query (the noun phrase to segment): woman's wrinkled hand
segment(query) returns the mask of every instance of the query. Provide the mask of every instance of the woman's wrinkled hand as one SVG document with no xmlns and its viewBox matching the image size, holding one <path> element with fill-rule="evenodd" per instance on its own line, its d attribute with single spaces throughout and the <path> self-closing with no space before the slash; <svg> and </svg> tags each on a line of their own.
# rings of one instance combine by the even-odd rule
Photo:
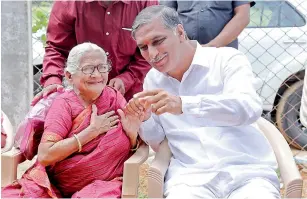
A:
<svg viewBox="0 0 307 199">
<path fill-rule="evenodd" d="M 95 104 L 93 104 L 92 107 L 92 111 L 90 123 L 89 127 L 88 127 L 91 132 L 96 132 L 97 134 L 97 136 L 105 133 L 112 129 L 117 128 L 117 125 L 119 121 L 119 118 L 116 114 L 115 116 L 115 111 L 111 111 L 106 113 L 102 115 L 97 115 L 97 108 Z"/>
<path fill-rule="evenodd" d="M 121 123 L 123 127 L 124 130 L 129 138 L 133 146 L 136 141 L 136 139 L 138 135 L 138 132 L 144 118 L 144 114 L 134 115 L 136 114 L 128 114 L 123 111 L 124 110 L 118 109 L 117 111 L 120 117 Z"/>
</svg>

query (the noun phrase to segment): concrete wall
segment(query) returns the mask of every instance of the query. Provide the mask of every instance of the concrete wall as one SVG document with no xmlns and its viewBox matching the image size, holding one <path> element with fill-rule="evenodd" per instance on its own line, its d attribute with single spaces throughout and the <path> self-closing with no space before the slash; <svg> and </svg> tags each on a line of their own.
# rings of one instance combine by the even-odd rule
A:
<svg viewBox="0 0 307 199">
<path fill-rule="evenodd" d="M 31 13 L 30 9 L 31 3 L 30 1 L 1 1 L 1 69 L 1 110 L 5 112 L 8 117 L 15 128 L 24 117 L 29 109 L 32 96 L 33 84 L 32 86 L 33 71 L 31 65 L 32 56 L 31 43 Z"/>
</svg>

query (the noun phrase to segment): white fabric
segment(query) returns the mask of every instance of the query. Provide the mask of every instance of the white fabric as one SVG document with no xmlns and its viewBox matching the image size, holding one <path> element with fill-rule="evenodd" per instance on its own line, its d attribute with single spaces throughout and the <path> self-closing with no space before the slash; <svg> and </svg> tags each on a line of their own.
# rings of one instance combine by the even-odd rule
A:
<svg viewBox="0 0 307 199">
<path fill-rule="evenodd" d="M 280 191 L 274 187 L 271 183 L 263 179 L 258 178 L 260 179 L 255 179 L 244 182 L 242 186 L 238 187 L 237 189 L 230 193 L 230 195 L 226 198 L 231 199 L 261 199 L 259 198 L 268 199 L 279 199 L 281 198 Z"/>
<path fill-rule="evenodd" d="M 183 115 L 163 114 L 159 116 L 152 114 L 151 118 L 143 123 L 141 127 L 140 135 L 155 151 L 159 144 L 166 136 L 173 156 L 165 180 L 165 190 L 169 189 L 173 186 L 181 184 L 192 186 L 200 186 L 205 184 L 222 172 L 229 173 L 226 186 L 233 187 L 238 183 L 254 177 L 263 177 L 269 179 L 279 188 L 279 183 L 275 171 L 277 165 L 273 151 L 267 140 L 254 123 L 260 117 L 262 110 L 262 103 L 252 84 L 254 78 L 251 67 L 246 57 L 240 52 L 232 48 L 208 48 L 202 47 L 198 44 L 191 66 L 185 73 L 181 82 L 154 69 L 150 70 L 145 79 L 144 90 L 149 90 L 161 88 L 172 94 L 181 96 L 183 107 Z"/>
<path fill-rule="evenodd" d="M 304 82 L 302 96 L 301 100 L 300 115 L 300 119 L 301 123 L 305 126 L 303 127 L 307 127 L 307 74 L 305 69 L 305 73 Z"/>
<path fill-rule="evenodd" d="M 178 185 L 173 187 L 165 193 L 166 199 L 177 199 L 181 198 L 196 199 L 208 199 L 217 198 L 240 199 L 280 199 L 281 197 L 278 189 L 277 189 L 268 181 L 264 179 L 258 178 L 254 178 L 256 179 L 249 180 L 241 183 L 241 185 L 232 190 L 225 192 L 223 187 L 219 187 L 214 184 L 210 184 L 203 186 L 193 186 L 193 187 L 183 184 Z"/>
<path fill-rule="evenodd" d="M 4 148 L 1 149 L 1 153 L 7 152 L 7 151 L 11 150 L 14 144 L 14 141 L 15 133 L 12 125 L 6 114 L 2 111 L 1 111 L 3 119 L 1 126 L 2 129 L 3 127 L 3 130 L 7 137 L 6 138 L 6 143 L 4 147 Z"/>
</svg>

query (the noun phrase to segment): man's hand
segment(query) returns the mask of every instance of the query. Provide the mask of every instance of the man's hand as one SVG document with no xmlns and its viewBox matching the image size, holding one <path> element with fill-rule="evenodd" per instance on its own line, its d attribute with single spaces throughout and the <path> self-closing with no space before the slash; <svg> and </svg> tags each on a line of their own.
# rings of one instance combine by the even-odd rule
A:
<svg viewBox="0 0 307 199">
<path fill-rule="evenodd" d="M 164 113 L 169 113 L 177 115 L 182 114 L 182 102 L 180 97 L 178 96 L 172 95 L 168 93 L 162 89 L 157 89 L 155 90 L 149 91 L 145 91 L 138 93 L 134 96 L 134 98 L 139 99 L 140 104 L 147 109 L 149 108 L 147 107 L 151 107 L 151 111 L 157 115 L 160 115 Z"/>
<path fill-rule="evenodd" d="M 62 92 L 64 89 L 62 85 L 56 84 L 51 84 L 46 87 L 34 97 L 31 103 L 31 106 L 33 106 L 41 99 L 46 97 L 50 94 L 54 92 Z"/>
<path fill-rule="evenodd" d="M 145 121 L 149 119 L 151 115 L 151 106 L 146 106 L 144 102 L 142 103 L 139 98 L 135 97 L 131 98 L 133 99 L 130 99 L 126 106 L 125 105 L 124 109 L 123 109 L 126 114 L 135 116 L 143 119 L 141 120 L 144 121 Z"/>
<path fill-rule="evenodd" d="M 123 81 L 119 78 L 114 78 L 110 80 L 109 85 L 110 86 L 117 90 L 118 91 L 123 95 L 125 94 L 125 87 Z"/>
</svg>

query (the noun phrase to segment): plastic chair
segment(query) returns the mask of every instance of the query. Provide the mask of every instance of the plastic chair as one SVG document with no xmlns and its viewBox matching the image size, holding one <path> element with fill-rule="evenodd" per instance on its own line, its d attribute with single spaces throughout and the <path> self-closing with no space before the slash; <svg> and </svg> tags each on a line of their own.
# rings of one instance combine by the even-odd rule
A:
<svg viewBox="0 0 307 199">
<path fill-rule="evenodd" d="M 275 126 L 268 121 L 262 118 L 257 121 L 257 125 L 266 137 L 271 145 L 274 151 L 279 167 L 282 179 L 284 184 L 285 189 L 284 196 L 286 198 L 301 198 L 302 194 L 303 181 L 301 176 L 295 163 L 291 150 L 286 141 L 282 135 Z M 148 198 L 163 198 L 164 177 L 170 162 L 170 159 L 172 155 L 170 149 L 169 149 L 167 140 L 164 140 L 161 144 L 149 169 L 148 174 Z"/>
<path fill-rule="evenodd" d="M 1 116 L 2 118 L 1 125 L 3 129 L 1 129 L 1 131 L 3 130 L 4 131 L 6 136 L 5 141 L 5 145 L 2 149 L 1 147 L 1 153 L 7 152 L 8 151 L 12 149 L 14 142 L 14 136 L 15 136 L 14 132 L 13 127 L 9 119 L 3 111 L 1 111 Z"/>
<path fill-rule="evenodd" d="M 139 167 L 147 160 L 149 151 L 149 147 L 143 143 L 139 148 L 124 164 L 123 184 L 122 187 L 122 198 L 138 198 L 139 174 Z M 5 186 L 12 183 L 17 177 L 17 168 L 18 164 L 23 162 L 25 159 L 21 152 L 17 148 L 13 148 L 9 151 L 1 154 L 1 176 L 2 174 L 1 181 L 1 187 Z"/>
</svg>

